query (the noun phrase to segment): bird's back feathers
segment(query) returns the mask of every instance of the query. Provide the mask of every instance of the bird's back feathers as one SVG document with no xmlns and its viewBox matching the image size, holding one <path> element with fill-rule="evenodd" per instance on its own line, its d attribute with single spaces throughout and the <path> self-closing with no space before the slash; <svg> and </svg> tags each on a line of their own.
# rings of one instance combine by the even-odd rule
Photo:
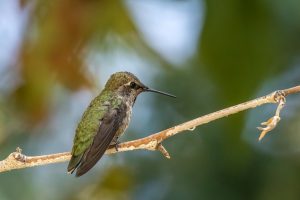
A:
<svg viewBox="0 0 300 200">
<path fill-rule="evenodd" d="M 124 111 L 126 104 L 122 103 L 117 97 L 112 101 L 104 101 L 100 94 L 100 99 L 94 99 L 93 101 L 100 101 L 99 109 L 93 109 L 87 110 L 84 114 L 82 119 L 77 128 L 72 151 L 72 156 L 68 166 L 68 173 L 73 173 L 76 169 L 76 176 L 80 176 L 84 174 L 92 168 L 103 155 L 111 143 L 126 115 Z M 90 107 L 96 105 L 92 102 Z"/>
</svg>

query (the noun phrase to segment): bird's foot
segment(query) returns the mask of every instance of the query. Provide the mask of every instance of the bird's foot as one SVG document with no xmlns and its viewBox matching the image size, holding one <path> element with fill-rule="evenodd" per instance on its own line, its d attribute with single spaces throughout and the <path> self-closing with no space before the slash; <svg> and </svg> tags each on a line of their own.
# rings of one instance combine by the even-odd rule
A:
<svg viewBox="0 0 300 200">
<path fill-rule="evenodd" d="M 120 142 L 119 141 L 115 141 L 115 143 L 110 145 L 109 148 L 115 148 L 115 149 L 118 153 L 119 149 L 118 151 Z"/>
<path fill-rule="evenodd" d="M 118 141 L 116 141 L 115 145 L 115 149 L 118 153 L 119 150 L 118 150 L 120 142 Z"/>
</svg>

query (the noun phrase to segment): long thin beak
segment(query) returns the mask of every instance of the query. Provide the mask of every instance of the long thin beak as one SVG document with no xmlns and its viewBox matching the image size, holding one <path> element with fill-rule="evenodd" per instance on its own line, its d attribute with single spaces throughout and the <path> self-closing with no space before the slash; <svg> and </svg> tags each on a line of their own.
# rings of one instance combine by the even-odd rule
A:
<svg viewBox="0 0 300 200">
<path fill-rule="evenodd" d="M 160 94 L 171 97 L 175 98 L 177 97 L 173 95 L 171 94 L 170 94 L 160 91 L 146 87 L 145 86 L 144 91 L 148 92 L 152 92 Z"/>
</svg>

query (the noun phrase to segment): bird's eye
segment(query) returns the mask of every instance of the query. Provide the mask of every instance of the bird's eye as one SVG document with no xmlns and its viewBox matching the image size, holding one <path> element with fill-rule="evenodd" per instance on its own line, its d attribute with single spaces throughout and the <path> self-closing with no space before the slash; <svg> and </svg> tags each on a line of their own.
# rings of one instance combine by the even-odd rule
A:
<svg viewBox="0 0 300 200">
<path fill-rule="evenodd" d="M 132 82 L 131 81 L 130 86 L 132 89 L 136 88 L 136 86 L 137 86 L 135 82 Z"/>
</svg>

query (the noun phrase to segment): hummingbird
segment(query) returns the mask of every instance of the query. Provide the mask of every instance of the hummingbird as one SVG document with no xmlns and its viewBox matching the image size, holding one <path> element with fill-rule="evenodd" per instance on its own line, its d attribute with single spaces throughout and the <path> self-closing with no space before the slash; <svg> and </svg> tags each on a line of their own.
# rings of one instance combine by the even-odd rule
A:
<svg viewBox="0 0 300 200">
<path fill-rule="evenodd" d="M 129 72 L 118 72 L 113 74 L 112 74 L 101 93 L 93 99 L 84 113 L 77 127 L 71 154 L 72 155 L 67 168 L 68 173 L 73 173 L 76 169 L 76 177 L 82 176 L 92 168 L 104 154 L 109 147 L 113 146 L 117 149 L 119 143 L 118 140 L 120 136 L 124 133 L 127 128 L 131 118 L 132 112 L 132 108 L 138 95 L 143 92 L 152 92 L 176 98 L 175 96 L 170 94 L 147 87 L 133 74 Z"/>
</svg>

